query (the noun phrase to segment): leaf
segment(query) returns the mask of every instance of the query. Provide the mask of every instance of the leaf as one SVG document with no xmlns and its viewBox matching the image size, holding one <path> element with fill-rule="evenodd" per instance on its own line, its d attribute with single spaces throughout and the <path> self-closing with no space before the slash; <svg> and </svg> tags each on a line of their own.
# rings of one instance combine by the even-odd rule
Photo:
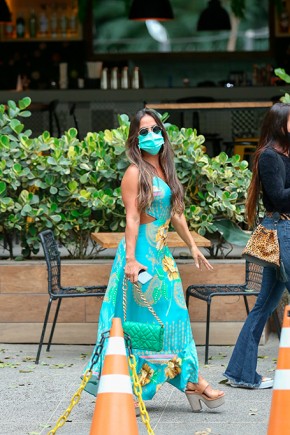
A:
<svg viewBox="0 0 290 435">
<path fill-rule="evenodd" d="M 6 190 L 6 183 L 4 181 L 0 181 L 0 195 L 3 194 L 5 194 Z"/>
<path fill-rule="evenodd" d="M 31 112 L 27 110 L 28 111 L 23 111 L 19 113 L 19 116 L 22 117 L 27 118 L 31 116 Z"/>
<path fill-rule="evenodd" d="M 281 68 L 278 68 L 274 69 L 274 71 L 275 75 L 282 79 L 283 80 L 287 83 L 290 83 L 290 75 L 288 75 L 285 71 L 285 69 Z"/>
<path fill-rule="evenodd" d="M 90 171 L 91 169 L 89 165 L 85 163 L 81 163 L 80 166 L 80 168 L 85 170 Z"/>
<path fill-rule="evenodd" d="M 227 219 L 223 219 L 219 220 L 216 220 L 213 222 L 215 226 L 227 242 L 238 246 L 245 246 L 248 241 L 250 237 L 250 233 L 243 231 L 240 227 L 229 220 Z"/>
<path fill-rule="evenodd" d="M 81 353 L 80 356 L 81 359 L 85 359 L 88 355 L 87 353 Z"/>
<path fill-rule="evenodd" d="M 67 366 L 66 365 L 66 364 L 54 364 L 49 367 L 52 369 L 62 369 Z"/>
<path fill-rule="evenodd" d="M 13 165 L 13 169 L 15 173 L 19 174 L 18 175 L 20 174 L 22 170 L 22 166 L 18 163 L 17 163 Z"/>
<path fill-rule="evenodd" d="M 50 216 L 52 220 L 56 223 L 59 223 L 62 219 L 60 215 L 52 215 Z"/>
<path fill-rule="evenodd" d="M 52 426 L 49 424 L 40 424 L 39 426 L 42 428 L 49 428 Z"/>
<path fill-rule="evenodd" d="M 199 431 L 198 431 L 193 434 L 198 435 L 208 435 L 212 433 L 212 432 L 211 428 L 206 428 L 206 429 Z"/>
<path fill-rule="evenodd" d="M 31 361 L 35 361 L 35 357 L 33 356 L 27 356 L 23 358 L 22 361 L 25 362 Z"/>
<path fill-rule="evenodd" d="M 18 101 L 19 108 L 22 110 L 26 109 L 31 103 L 31 98 L 29 97 L 24 97 L 24 98 Z"/>
<path fill-rule="evenodd" d="M 76 129 L 74 128 L 70 128 L 68 131 L 68 133 L 71 139 L 72 138 L 76 138 L 78 133 Z"/>
<path fill-rule="evenodd" d="M 249 411 L 249 415 L 257 415 L 258 413 L 258 409 L 250 409 Z"/>
<path fill-rule="evenodd" d="M 76 291 L 81 293 L 86 291 L 85 287 L 76 287 L 75 291 L 76 289 Z"/>
<path fill-rule="evenodd" d="M 50 192 L 53 196 L 54 195 L 58 192 L 58 189 L 56 187 L 52 186 L 50 188 Z"/>
</svg>

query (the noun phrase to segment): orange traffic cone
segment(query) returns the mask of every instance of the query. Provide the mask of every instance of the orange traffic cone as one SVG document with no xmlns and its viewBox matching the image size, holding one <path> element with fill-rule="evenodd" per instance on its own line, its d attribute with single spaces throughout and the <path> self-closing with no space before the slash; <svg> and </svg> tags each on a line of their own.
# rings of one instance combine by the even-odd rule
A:
<svg viewBox="0 0 290 435">
<path fill-rule="evenodd" d="M 268 430 L 268 435 L 290 435 L 290 422 L 289 418 L 290 402 L 290 305 L 286 305 L 284 313 L 283 324 L 281 334 L 279 351 L 277 365 L 274 382 L 272 397 L 271 409 Z"/>
<path fill-rule="evenodd" d="M 138 435 L 138 428 L 136 416 L 131 382 L 129 372 L 122 326 L 120 318 L 114 318 L 112 324 L 108 345 L 105 356 L 104 363 L 99 384 L 94 414 L 90 431 L 90 435 Z"/>
</svg>

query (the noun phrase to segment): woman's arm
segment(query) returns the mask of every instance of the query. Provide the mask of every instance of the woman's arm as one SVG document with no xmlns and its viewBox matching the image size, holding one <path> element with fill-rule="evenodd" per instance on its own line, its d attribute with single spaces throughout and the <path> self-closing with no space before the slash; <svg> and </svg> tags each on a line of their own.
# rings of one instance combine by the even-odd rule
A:
<svg viewBox="0 0 290 435">
<path fill-rule="evenodd" d="M 122 197 L 126 212 L 126 226 L 125 231 L 126 253 L 126 260 L 125 273 L 127 278 L 132 282 L 137 282 L 138 278 L 138 274 L 141 269 L 147 269 L 147 267 L 142 265 L 136 260 L 135 255 L 136 242 L 137 240 L 140 222 L 140 213 L 137 204 L 139 177 L 139 172 L 137 166 L 131 165 L 125 173 L 121 185 Z"/>
<path fill-rule="evenodd" d="M 290 188 L 285 188 L 285 181 L 283 178 L 281 170 L 281 165 L 283 165 L 282 157 L 279 156 L 277 152 L 271 149 L 267 149 L 259 156 L 259 174 L 262 184 L 264 190 L 273 207 L 276 211 L 285 212 L 289 213 L 290 193 Z"/>
<path fill-rule="evenodd" d="M 171 223 L 178 234 L 188 247 L 193 257 L 196 267 L 201 269 L 203 264 L 208 270 L 212 270 L 213 268 L 198 248 L 189 230 L 184 214 L 179 215 L 175 214 L 171 219 Z"/>
</svg>

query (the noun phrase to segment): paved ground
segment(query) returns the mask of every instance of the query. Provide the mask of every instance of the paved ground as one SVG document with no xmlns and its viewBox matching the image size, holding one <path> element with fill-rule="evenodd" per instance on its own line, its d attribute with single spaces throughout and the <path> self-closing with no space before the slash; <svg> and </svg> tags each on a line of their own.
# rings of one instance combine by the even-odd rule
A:
<svg viewBox="0 0 290 435">
<path fill-rule="evenodd" d="M 12 345 L 2 344 L 0 348 L 0 393 L 1 401 L 0 424 L 0 435 L 44 435 L 53 427 L 58 418 L 68 406 L 71 397 L 80 384 L 80 375 L 93 346 L 54 345 L 49 353 L 43 352 L 38 367 L 34 363 L 37 345 Z M 151 420 L 152 427 L 156 435 L 266 435 L 271 401 L 271 390 L 255 390 L 235 389 L 226 385 L 218 385 L 224 379 L 222 374 L 233 348 L 225 346 L 210 346 L 211 361 L 208 366 L 201 365 L 201 373 L 214 385 L 224 389 L 226 393 L 226 405 L 214 411 L 205 409 L 200 413 L 192 413 L 185 395 L 169 385 L 164 386 L 155 397 L 153 401 L 147 402 L 147 407 Z M 89 435 L 94 408 L 94 398 L 87 393 L 83 393 L 80 403 L 73 410 L 66 424 L 56 432 L 60 435 Z M 277 336 L 273 334 L 265 345 L 259 348 L 259 370 L 263 375 L 274 376 L 275 367 L 279 344 Z M 204 361 L 204 347 L 198 346 L 199 361 Z M 148 433 L 139 418 L 140 435 Z"/>
</svg>

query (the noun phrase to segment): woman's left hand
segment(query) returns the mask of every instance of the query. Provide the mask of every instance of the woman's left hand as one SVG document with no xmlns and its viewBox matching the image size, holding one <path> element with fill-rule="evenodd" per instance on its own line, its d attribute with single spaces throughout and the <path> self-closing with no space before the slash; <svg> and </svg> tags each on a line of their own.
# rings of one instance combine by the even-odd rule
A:
<svg viewBox="0 0 290 435">
<path fill-rule="evenodd" d="M 210 270 L 213 270 L 213 267 L 208 261 L 197 247 L 192 247 L 190 250 L 194 260 L 195 264 L 195 266 L 201 270 L 202 270 L 203 265 L 206 269 Z"/>
</svg>

